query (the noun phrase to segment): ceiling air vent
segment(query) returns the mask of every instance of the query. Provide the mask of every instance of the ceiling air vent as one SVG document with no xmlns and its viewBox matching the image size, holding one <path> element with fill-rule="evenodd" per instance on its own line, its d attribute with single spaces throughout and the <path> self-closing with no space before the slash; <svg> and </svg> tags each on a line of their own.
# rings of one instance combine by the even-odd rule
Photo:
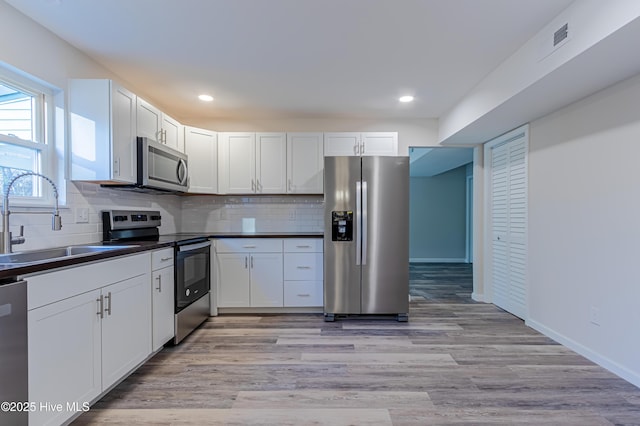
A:
<svg viewBox="0 0 640 426">
<path fill-rule="evenodd" d="M 553 44 L 554 48 L 556 46 L 568 37 L 568 23 L 565 23 L 563 26 L 554 33 L 554 40 Z"/>
</svg>

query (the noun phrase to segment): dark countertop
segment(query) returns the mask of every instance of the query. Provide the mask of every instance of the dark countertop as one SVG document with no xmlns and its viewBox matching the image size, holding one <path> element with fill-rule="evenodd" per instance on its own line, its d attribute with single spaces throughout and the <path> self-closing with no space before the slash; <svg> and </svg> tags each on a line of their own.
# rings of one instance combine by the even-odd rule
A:
<svg viewBox="0 0 640 426">
<path fill-rule="evenodd" d="M 14 265 L 0 264 L 0 285 L 14 280 L 19 276 L 67 266 L 78 265 L 85 263 L 109 258 L 167 247 L 171 247 L 179 243 L 198 238 L 321 238 L 325 235 L 321 232 L 268 232 L 254 233 L 232 232 L 205 232 L 201 233 L 182 233 L 162 235 L 158 241 L 121 241 L 112 243 L 118 245 L 133 245 L 130 247 L 102 252 L 98 252 L 75 257 L 62 258 L 54 259 L 50 261 L 36 264 L 28 264 Z M 81 245 L 109 245 L 110 243 L 96 242 Z"/>
</svg>

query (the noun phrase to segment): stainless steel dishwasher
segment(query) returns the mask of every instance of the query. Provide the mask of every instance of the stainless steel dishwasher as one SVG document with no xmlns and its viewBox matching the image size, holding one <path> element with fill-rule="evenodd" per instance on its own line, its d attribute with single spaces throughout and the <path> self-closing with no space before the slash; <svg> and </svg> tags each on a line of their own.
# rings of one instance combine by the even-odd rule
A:
<svg viewBox="0 0 640 426">
<path fill-rule="evenodd" d="M 0 414 L 0 424 L 13 425 L 28 425 L 28 413 L 25 406 L 28 402 L 28 354 L 27 317 L 27 288 L 26 281 L 18 281 L 0 285 L 0 400 L 3 404 Z"/>
</svg>

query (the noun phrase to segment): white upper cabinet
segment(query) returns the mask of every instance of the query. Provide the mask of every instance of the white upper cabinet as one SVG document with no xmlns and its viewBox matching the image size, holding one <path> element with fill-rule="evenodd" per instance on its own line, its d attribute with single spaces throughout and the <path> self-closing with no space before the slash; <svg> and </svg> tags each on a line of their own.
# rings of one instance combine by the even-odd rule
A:
<svg viewBox="0 0 640 426">
<path fill-rule="evenodd" d="M 70 168 L 71 180 L 112 182 L 117 183 L 136 183 L 136 95 L 110 80 L 102 79 L 70 79 L 69 84 L 69 107 L 70 145 L 71 149 Z"/>
<path fill-rule="evenodd" d="M 218 148 L 219 152 L 218 183 L 219 193 L 239 194 L 286 193 L 286 138 L 284 133 L 250 133 L 228 132 L 220 134 Z"/>
<path fill-rule="evenodd" d="M 184 152 L 188 155 L 189 178 L 189 193 L 195 193 L 216 194 L 218 191 L 218 146 L 217 133 L 209 130 L 201 129 L 185 126 L 184 131 Z"/>
<path fill-rule="evenodd" d="M 323 143 L 323 133 L 288 133 L 287 138 L 287 193 L 294 194 L 323 194 L 323 170 L 324 166 Z"/>
<path fill-rule="evenodd" d="M 176 120 L 168 115 L 163 113 L 162 118 L 162 124 L 163 140 L 166 145 L 181 152 L 184 152 L 184 126 Z"/>
<path fill-rule="evenodd" d="M 218 185 L 219 193 L 223 194 L 228 193 L 234 194 L 255 193 L 255 133 L 246 133 L 234 132 L 232 133 L 219 133 L 218 149 Z"/>
<path fill-rule="evenodd" d="M 269 194 L 282 194 L 286 192 L 286 181 L 287 177 L 286 160 L 287 151 L 286 144 L 286 135 L 283 133 L 256 133 L 256 193 Z"/>
<path fill-rule="evenodd" d="M 165 114 L 160 110 L 141 98 L 137 98 L 137 136 L 153 139 L 181 152 L 184 152 L 184 135 L 183 126 L 176 120 Z"/>
<path fill-rule="evenodd" d="M 398 149 L 398 136 L 397 132 L 367 132 L 363 133 L 357 132 L 341 132 L 337 133 L 324 133 L 324 156 L 396 156 Z"/>
<path fill-rule="evenodd" d="M 398 136 L 397 132 L 367 132 L 365 133 L 361 133 L 361 155 L 366 156 L 398 156 Z"/>
</svg>

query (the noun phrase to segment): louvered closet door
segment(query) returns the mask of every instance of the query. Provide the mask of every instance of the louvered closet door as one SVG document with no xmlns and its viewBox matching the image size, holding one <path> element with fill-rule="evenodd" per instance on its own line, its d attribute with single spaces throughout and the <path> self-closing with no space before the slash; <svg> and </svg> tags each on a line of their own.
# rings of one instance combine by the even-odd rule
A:
<svg viewBox="0 0 640 426">
<path fill-rule="evenodd" d="M 492 269 L 493 300 L 495 304 L 521 318 L 525 318 L 527 310 L 526 268 L 527 250 L 526 240 L 527 232 L 527 192 L 526 137 L 523 132 L 520 136 L 492 148 L 491 163 L 491 173 Z"/>
</svg>

